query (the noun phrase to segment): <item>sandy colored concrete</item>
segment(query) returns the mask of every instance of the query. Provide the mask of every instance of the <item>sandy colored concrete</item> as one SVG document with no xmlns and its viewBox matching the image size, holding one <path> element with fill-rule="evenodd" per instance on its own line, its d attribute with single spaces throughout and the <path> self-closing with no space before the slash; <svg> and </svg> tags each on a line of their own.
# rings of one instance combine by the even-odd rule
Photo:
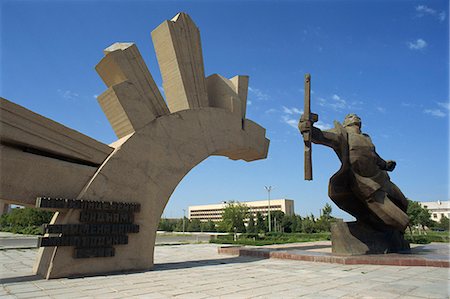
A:
<svg viewBox="0 0 450 299">
<path fill-rule="evenodd" d="M 162 213 L 173 191 L 190 170 L 210 156 L 214 155 L 225 156 L 234 160 L 252 161 L 267 158 L 269 141 L 265 136 L 265 129 L 250 120 L 244 118 L 244 109 L 247 96 L 248 76 L 239 76 L 229 80 L 217 75 L 208 87 L 212 93 L 208 95 L 204 73 L 199 30 L 187 14 L 181 13 L 170 21 L 165 21 L 152 34 L 161 70 L 167 103 L 165 103 L 135 44 L 131 43 L 115 43 L 104 50 L 105 55 L 95 68 L 107 86 L 107 90 L 98 97 L 98 101 L 119 139 L 109 146 L 100 144 L 81 134 L 69 129 L 62 132 L 70 132 L 76 141 L 83 140 L 92 148 L 100 148 L 107 152 L 97 163 L 63 159 L 64 149 L 71 146 L 65 139 L 53 148 L 55 155 L 45 155 L 38 151 L 33 153 L 7 144 L 1 144 L 2 156 L 1 172 L 7 174 L 2 181 L 0 198 L 19 204 L 31 204 L 41 196 L 98 201 L 140 203 L 140 212 L 135 214 L 133 222 L 139 226 L 139 233 L 128 235 L 128 245 L 116 246 L 115 257 L 75 259 L 73 246 L 46 247 L 40 249 L 34 271 L 46 278 L 55 278 L 77 275 L 95 274 L 128 270 L 147 270 L 153 267 L 154 249 L 157 226 Z M 79 224 L 80 210 L 60 210 L 52 219 L 51 224 Z M 13 110 L 11 114 L 25 109 L 4 99 Z M 26 141 L 27 136 L 18 135 L 17 143 Z M 61 125 L 48 120 L 49 125 L 59 129 Z M 42 116 L 33 114 L 37 122 L 44 120 Z M 30 121 L 12 117 L 10 121 Z M 213 98 L 216 105 L 210 105 L 209 98 Z M 31 134 L 38 124 L 29 128 Z M 55 136 L 60 136 L 61 132 L 54 132 Z M 74 150 L 82 151 L 80 145 Z"/>
</svg>

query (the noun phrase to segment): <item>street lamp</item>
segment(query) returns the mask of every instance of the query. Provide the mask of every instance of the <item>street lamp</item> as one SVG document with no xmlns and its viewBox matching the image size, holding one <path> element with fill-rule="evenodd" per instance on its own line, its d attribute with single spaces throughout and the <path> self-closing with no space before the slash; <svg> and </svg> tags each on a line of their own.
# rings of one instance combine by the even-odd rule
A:
<svg viewBox="0 0 450 299">
<path fill-rule="evenodd" d="M 185 211 L 187 210 L 183 209 L 183 235 L 185 232 Z"/>
<path fill-rule="evenodd" d="M 271 209 L 270 204 L 270 193 L 272 189 L 272 186 L 265 186 L 265 188 L 268 193 L 268 211 L 269 227 L 269 232 L 271 232 L 271 218 L 270 207 Z"/>
</svg>

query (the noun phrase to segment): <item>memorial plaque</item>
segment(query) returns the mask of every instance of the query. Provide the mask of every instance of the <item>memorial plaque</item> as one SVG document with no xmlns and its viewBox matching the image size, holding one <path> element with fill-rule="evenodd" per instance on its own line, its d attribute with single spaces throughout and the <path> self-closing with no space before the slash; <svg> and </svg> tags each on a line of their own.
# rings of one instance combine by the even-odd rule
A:
<svg viewBox="0 0 450 299">
<path fill-rule="evenodd" d="M 113 257 L 115 254 L 115 248 L 113 247 L 107 247 L 103 248 L 75 248 L 74 258 L 83 258 L 102 257 Z"/>
<path fill-rule="evenodd" d="M 52 234 L 75 235 L 110 235 L 133 233 L 139 233 L 139 225 L 133 224 L 67 224 L 65 225 L 44 225 L 43 230 L 44 233 Z"/>
<path fill-rule="evenodd" d="M 113 202 L 97 201 L 82 200 L 70 199 L 57 198 L 43 197 L 38 197 L 36 201 L 36 207 L 46 209 L 54 209 L 58 210 L 65 209 L 97 210 L 109 211 L 130 212 L 140 212 L 140 203 Z"/>
<path fill-rule="evenodd" d="M 62 210 L 69 209 L 80 209 L 79 224 L 49 224 L 43 226 L 43 232 L 53 236 L 48 236 L 40 237 L 38 241 L 38 247 L 70 246 L 74 246 L 74 258 L 111 257 L 115 256 L 115 250 L 114 245 L 124 245 L 128 244 L 128 233 L 139 233 L 139 225 L 134 224 L 134 213 L 140 211 L 140 204 L 136 203 L 113 202 L 80 200 L 58 198 L 40 197 L 36 201 L 36 207 L 46 209 Z"/>
<path fill-rule="evenodd" d="M 85 210 L 87 211 L 82 210 L 80 213 L 80 222 L 85 223 L 131 223 L 134 221 L 134 217 L 133 213 L 129 212 L 124 212 L 106 211 L 108 212 L 93 210 Z"/>
</svg>

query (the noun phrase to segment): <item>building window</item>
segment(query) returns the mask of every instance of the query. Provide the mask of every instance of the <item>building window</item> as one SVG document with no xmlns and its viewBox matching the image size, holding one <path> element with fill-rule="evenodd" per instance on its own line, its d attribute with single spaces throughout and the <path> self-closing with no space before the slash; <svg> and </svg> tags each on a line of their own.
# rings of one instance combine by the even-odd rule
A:
<svg viewBox="0 0 450 299">
<path fill-rule="evenodd" d="M 433 213 L 433 218 L 437 218 L 437 214 L 435 213 Z"/>
</svg>

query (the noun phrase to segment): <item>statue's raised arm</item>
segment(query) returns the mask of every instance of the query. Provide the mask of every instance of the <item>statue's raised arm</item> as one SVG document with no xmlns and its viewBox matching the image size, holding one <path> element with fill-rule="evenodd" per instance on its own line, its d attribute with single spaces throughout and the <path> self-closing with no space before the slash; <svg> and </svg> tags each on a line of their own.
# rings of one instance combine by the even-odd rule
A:
<svg viewBox="0 0 450 299">
<path fill-rule="evenodd" d="M 362 226 L 365 234 L 380 233 L 389 240 L 379 241 L 384 244 L 382 249 L 377 250 L 367 245 L 370 252 L 375 253 L 380 250 L 390 252 L 395 251 L 408 250 L 409 246 L 402 236 L 409 222 L 406 212 L 408 203 L 406 198 L 397 186 L 391 181 L 387 171 L 392 171 L 396 165 L 395 161 L 382 159 L 377 153 L 370 137 L 361 131 L 362 124 L 360 117 L 355 114 L 348 114 L 345 118 L 343 123 L 335 122 L 335 127 L 329 130 L 322 130 L 316 127 L 302 116 L 298 126 L 301 133 L 309 132 L 311 143 L 320 144 L 333 148 L 342 164 L 340 168 L 331 178 L 329 184 L 329 196 L 337 206 L 354 216 L 357 220 L 356 224 L 346 223 L 358 228 L 354 231 L 361 231 Z"/>
</svg>

